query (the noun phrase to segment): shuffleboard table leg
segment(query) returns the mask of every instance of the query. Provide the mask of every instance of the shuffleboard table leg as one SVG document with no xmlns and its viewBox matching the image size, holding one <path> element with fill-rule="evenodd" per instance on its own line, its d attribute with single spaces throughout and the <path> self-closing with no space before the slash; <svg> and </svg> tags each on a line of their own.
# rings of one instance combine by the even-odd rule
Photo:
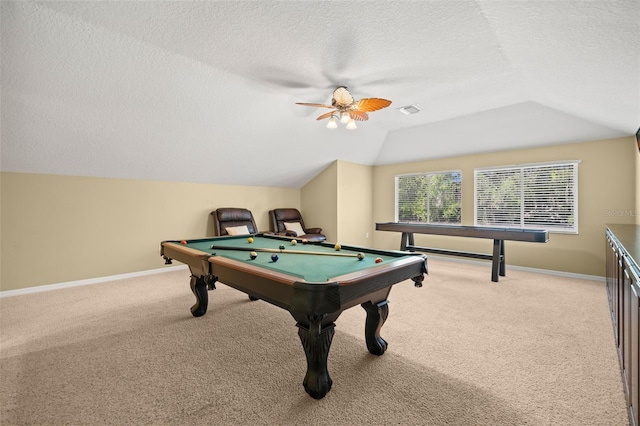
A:
<svg viewBox="0 0 640 426">
<path fill-rule="evenodd" d="M 307 371 L 303 383 L 306 392 L 312 397 L 316 399 L 321 399 L 328 393 L 332 385 L 332 380 L 329 374 L 327 364 L 328 355 L 330 347 L 335 331 L 335 323 L 331 323 L 322 328 L 322 322 L 323 316 L 319 316 L 309 315 L 307 318 L 309 322 L 309 327 L 297 322 L 298 331 L 305 353 L 307 361 Z"/>
<path fill-rule="evenodd" d="M 506 274 L 506 265 L 505 248 L 505 244 L 504 240 L 501 240 L 500 249 L 500 266 L 499 275 L 501 276 L 505 276 Z"/>
<path fill-rule="evenodd" d="M 206 279 L 202 275 L 201 277 L 191 276 L 191 281 L 190 283 L 191 289 L 196 298 L 196 302 L 191 308 L 191 312 L 194 317 L 198 317 L 203 315 L 206 313 L 208 305 L 208 295 L 207 290 L 208 284 Z"/>
<path fill-rule="evenodd" d="M 405 251 L 409 248 L 410 252 L 414 252 L 415 250 L 414 234 L 411 232 L 402 232 L 401 239 L 401 244 L 400 249 L 401 251 Z"/>
<path fill-rule="evenodd" d="M 500 259 L 503 259 L 503 240 L 495 239 L 493 241 L 492 266 L 492 276 L 491 280 L 494 282 L 498 282 L 499 278 L 499 272 L 503 272 L 501 275 L 504 276 L 503 264 Z"/>
<path fill-rule="evenodd" d="M 383 355 L 387 348 L 387 343 L 380 335 L 380 330 L 388 316 L 388 300 L 384 300 L 376 303 L 368 302 L 361 304 L 367 313 L 365 325 L 365 339 L 369 352 L 375 355 Z"/>
</svg>

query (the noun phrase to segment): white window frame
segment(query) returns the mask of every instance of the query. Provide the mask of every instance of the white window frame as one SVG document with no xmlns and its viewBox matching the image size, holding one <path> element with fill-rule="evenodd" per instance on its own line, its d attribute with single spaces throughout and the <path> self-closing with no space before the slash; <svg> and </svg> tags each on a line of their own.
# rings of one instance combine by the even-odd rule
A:
<svg viewBox="0 0 640 426">
<path fill-rule="evenodd" d="M 395 176 L 395 209 L 394 216 L 396 222 L 400 221 L 399 216 L 399 179 L 403 177 L 410 176 L 427 176 L 429 177 L 439 175 L 446 175 L 456 173 L 460 176 L 460 221 L 454 222 L 441 222 L 419 221 L 414 221 L 417 223 L 444 224 L 461 224 L 462 204 L 462 170 L 446 170 L 444 171 L 427 172 L 411 173 L 403 174 Z"/>
<path fill-rule="evenodd" d="M 529 229 L 544 229 L 554 233 L 561 233 L 578 234 L 578 164 L 582 161 L 578 160 L 569 160 L 565 161 L 550 162 L 482 168 L 476 168 L 474 171 L 474 226 L 496 226 L 508 228 Z M 572 210 L 573 223 L 572 226 L 555 226 L 547 224 L 543 225 L 532 223 L 527 223 L 525 209 L 524 171 L 552 167 L 554 166 L 563 167 L 572 166 L 573 170 L 573 180 L 571 189 L 573 197 Z M 504 224 L 500 223 L 490 224 L 478 222 L 478 173 L 505 172 L 510 171 L 520 171 L 519 192 L 518 196 L 520 203 L 519 220 L 519 224 Z"/>
</svg>

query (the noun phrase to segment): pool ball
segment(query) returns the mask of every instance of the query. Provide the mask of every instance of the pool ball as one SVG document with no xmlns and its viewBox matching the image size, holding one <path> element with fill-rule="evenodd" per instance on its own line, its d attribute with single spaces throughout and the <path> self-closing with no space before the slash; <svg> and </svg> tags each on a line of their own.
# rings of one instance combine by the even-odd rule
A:
<svg viewBox="0 0 640 426">
<path fill-rule="evenodd" d="M 285 246 L 281 244 L 280 246 L 279 244 L 279 249 L 282 250 L 286 249 L 285 248 Z"/>
<path fill-rule="evenodd" d="M 340 251 L 341 249 L 341 245 L 339 244 L 335 244 L 334 248 L 336 251 Z"/>
<path fill-rule="evenodd" d="M 271 257 L 271 258 L 273 262 L 277 262 L 279 258 L 280 257 L 276 254 L 273 254 Z"/>
<path fill-rule="evenodd" d="M 250 236 L 247 240 L 248 243 L 253 243 L 254 239 L 251 237 Z"/>
<path fill-rule="evenodd" d="M 383 262 L 383 259 L 379 257 L 375 259 L 375 263 L 379 263 Z"/>
<path fill-rule="evenodd" d="M 296 244 L 297 246 L 297 240 L 293 239 L 292 241 L 291 239 L 291 245 L 295 246 Z"/>
<path fill-rule="evenodd" d="M 308 242 L 308 240 L 306 239 L 302 239 L 302 243 L 305 244 L 309 243 Z"/>
<path fill-rule="evenodd" d="M 250 252 L 250 257 L 252 260 L 257 258 L 257 253 L 255 251 L 251 251 L 253 252 Z"/>
<path fill-rule="evenodd" d="M 365 258 L 365 254 L 361 252 L 357 254 L 358 261 L 359 260 L 363 260 Z"/>
<path fill-rule="evenodd" d="M 185 240 L 181 240 L 180 243 L 184 245 L 188 244 L 187 243 L 187 241 Z"/>
</svg>

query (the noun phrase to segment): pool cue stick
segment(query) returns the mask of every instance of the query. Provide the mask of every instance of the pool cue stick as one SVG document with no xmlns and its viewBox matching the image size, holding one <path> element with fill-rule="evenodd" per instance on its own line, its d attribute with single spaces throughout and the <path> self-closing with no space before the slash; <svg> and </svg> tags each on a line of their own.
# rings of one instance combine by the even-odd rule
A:
<svg viewBox="0 0 640 426">
<path fill-rule="evenodd" d="M 211 245 L 211 249 L 227 250 L 248 251 L 278 253 L 302 254 L 315 255 L 327 255 L 331 256 L 354 257 L 358 257 L 358 254 L 345 253 L 331 252 L 320 252 L 297 250 L 278 249 L 264 248 L 237 247 L 225 246 Z"/>
</svg>

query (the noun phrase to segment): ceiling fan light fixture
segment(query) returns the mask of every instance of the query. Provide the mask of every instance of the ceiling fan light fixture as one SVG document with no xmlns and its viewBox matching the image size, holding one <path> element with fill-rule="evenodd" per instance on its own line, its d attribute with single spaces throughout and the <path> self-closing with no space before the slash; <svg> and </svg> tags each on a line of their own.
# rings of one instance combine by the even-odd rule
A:
<svg viewBox="0 0 640 426">
<path fill-rule="evenodd" d="M 329 112 L 322 114 L 315 119 L 320 120 L 329 119 L 326 127 L 332 129 L 337 127 L 338 118 L 342 124 L 346 124 L 347 129 L 352 130 L 357 128 L 355 120 L 362 121 L 367 121 L 369 117 L 367 113 L 379 110 L 387 107 L 391 104 L 390 100 L 379 98 L 365 98 L 355 101 L 345 86 L 338 86 L 333 93 L 331 104 L 312 103 L 296 102 L 297 105 L 332 109 Z"/>
</svg>

